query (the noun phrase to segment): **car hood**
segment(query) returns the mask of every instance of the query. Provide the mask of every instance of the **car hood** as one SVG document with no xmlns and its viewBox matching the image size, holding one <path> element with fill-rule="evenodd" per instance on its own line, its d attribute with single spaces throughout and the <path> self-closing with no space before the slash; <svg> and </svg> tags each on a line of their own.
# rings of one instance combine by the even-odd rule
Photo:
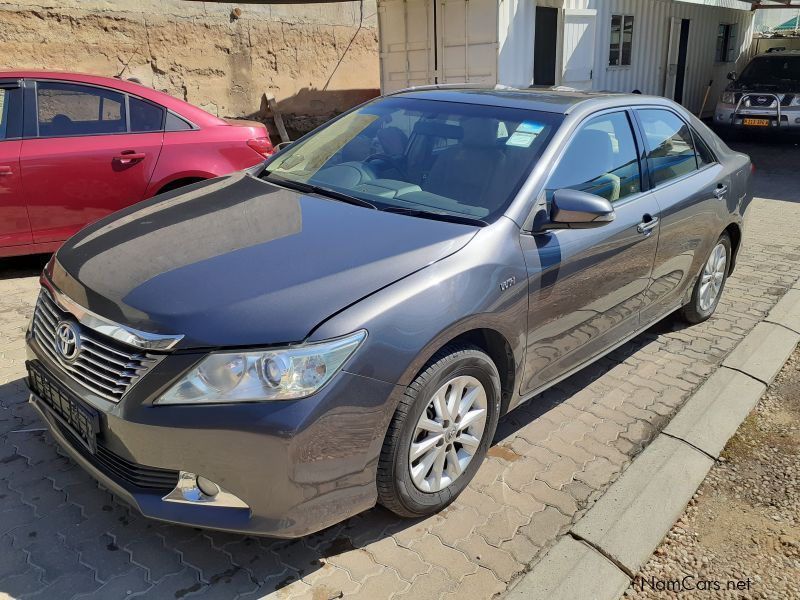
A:
<svg viewBox="0 0 800 600">
<path fill-rule="evenodd" d="M 734 81 L 727 86 L 726 90 L 734 92 L 753 93 L 771 93 L 781 95 L 788 93 L 796 94 L 800 92 L 800 81 L 786 81 L 779 84 L 761 83 L 755 82 L 743 83 L 739 81 Z"/>
<path fill-rule="evenodd" d="M 57 288 L 83 307 L 107 319 L 150 333 L 185 336 L 177 348 L 268 345 L 302 341 L 322 321 L 366 296 L 461 249 L 473 236 L 477 227 L 388 213 L 284 189 L 240 173 L 181 189 L 125 209 L 84 229 L 65 243 L 48 266 L 46 274 Z"/>
</svg>

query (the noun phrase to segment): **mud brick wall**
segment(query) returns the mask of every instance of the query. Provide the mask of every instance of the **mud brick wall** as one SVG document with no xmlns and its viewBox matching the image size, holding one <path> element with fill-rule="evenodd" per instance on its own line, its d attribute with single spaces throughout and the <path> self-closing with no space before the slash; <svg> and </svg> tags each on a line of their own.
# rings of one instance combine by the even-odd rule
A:
<svg viewBox="0 0 800 600">
<path fill-rule="evenodd" d="M 379 82 L 377 29 L 375 0 L 317 4 L 261 5 L 173 0 L 0 0 L 0 69 L 42 69 L 77 71 L 109 76 L 135 77 L 145 84 L 188 101 L 222 117 L 248 117 L 270 122 L 265 93 L 274 94 L 291 130 L 302 131 L 378 93 Z"/>
</svg>

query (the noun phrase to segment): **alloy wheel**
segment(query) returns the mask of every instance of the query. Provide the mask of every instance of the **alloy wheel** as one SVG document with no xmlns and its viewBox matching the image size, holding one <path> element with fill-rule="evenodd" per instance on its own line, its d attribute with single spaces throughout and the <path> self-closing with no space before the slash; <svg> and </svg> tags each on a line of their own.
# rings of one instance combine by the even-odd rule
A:
<svg viewBox="0 0 800 600">
<path fill-rule="evenodd" d="M 487 410 L 487 396 L 485 388 L 478 379 L 470 376 L 457 376 L 444 383 L 432 397 L 416 425 L 409 451 L 409 465 L 413 482 L 420 491 L 431 493 L 440 491 L 455 481 L 464 471 L 471 461 L 480 444 L 486 426 Z"/>
<path fill-rule="evenodd" d="M 698 295 L 699 307 L 702 311 L 707 311 L 714 305 L 720 292 L 725 276 L 727 264 L 727 252 L 726 247 L 719 242 L 712 251 L 704 267 L 701 277 L 701 282 Z"/>
</svg>

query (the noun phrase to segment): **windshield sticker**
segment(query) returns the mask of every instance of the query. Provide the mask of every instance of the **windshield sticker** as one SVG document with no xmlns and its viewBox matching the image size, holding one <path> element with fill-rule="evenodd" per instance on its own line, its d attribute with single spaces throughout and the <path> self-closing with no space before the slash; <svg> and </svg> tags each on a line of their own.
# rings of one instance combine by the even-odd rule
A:
<svg viewBox="0 0 800 600">
<path fill-rule="evenodd" d="M 506 140 L 506 145 L 526 148 L 530 147 L 534 141 L 545 128 L 543 124 L 527 120 L 520 123 L 512 135 Z"/>
<path fill-rule="evenodd" d="M 541 133 L 544 129 L 545 125 L 532 121 L 524 121 L 517 127 L 516 132 L 533 134 L 535 136 Z"/>
<path fill-rule="evenodd" d="M 537 136 L 535 134 L 517 131 L 516 131 L 507 139 L 506 144 L 508 146 L 513 146 L 527 148 L 531 146 Z"/>
</svg>

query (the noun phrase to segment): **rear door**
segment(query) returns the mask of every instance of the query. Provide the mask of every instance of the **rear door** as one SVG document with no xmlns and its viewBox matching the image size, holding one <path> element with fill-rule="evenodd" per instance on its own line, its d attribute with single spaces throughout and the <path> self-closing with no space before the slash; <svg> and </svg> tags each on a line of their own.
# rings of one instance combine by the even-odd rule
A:
<svg viewBox="0 0 800 600">
<path fill-rule="evenodd" d="M 21 145 L 22 117 L 22 89 L 19 81 L 0 81 L 0 248 L 29 244 L 32 240 L 30 224 L 22 192 L 19 161 Z"/>
<path fill-rule="evenodd" d="M 26 129 L 21 151 L 21 171 L 34 242 L 39 243 L 63 241 L 85 225 L 142 199 L 157 161 L 162 146 L 164 109 L 144 101 L 107 88 L 68 82 L 43 80 L 32 83 L 26 91 Z"/>
<path fill-rule="evenodd" d="M 726 224 L 731 184 L 730 177 L 711 151 L 686 121 L 675 112 L 665 108 L 643 108 L 635 111 L 645 142 L 651 182 L 661 213 L 661 232 L 653 272 L 653 278 L 648 295 L 651 302 L 642 315 L 643 322 L 650 322 L 679 307 L 687 288 L 691 284 Z"/>
<path fill-rule="evenodd" d="M 604 351 L 634 334 L 639 328 L 640 312 L 647 302 L 646 295 L 658 242 L 658 204 L 642 179 L 641 156 L 628 111 L 616 110 L 593 117 L 580 126 L 557 163 L 544 192 L 548 208 L 554 191 L 564 188 L 578 189 L 609 199 L 615 210 L 615 220 L 599 228 L 580 230 L 558 230 L 522 235 L 521 240 L 529 274 L 529 305 L 527 347 L 521 394 L 528 394 L 564 376 Z"/>
</svg>

